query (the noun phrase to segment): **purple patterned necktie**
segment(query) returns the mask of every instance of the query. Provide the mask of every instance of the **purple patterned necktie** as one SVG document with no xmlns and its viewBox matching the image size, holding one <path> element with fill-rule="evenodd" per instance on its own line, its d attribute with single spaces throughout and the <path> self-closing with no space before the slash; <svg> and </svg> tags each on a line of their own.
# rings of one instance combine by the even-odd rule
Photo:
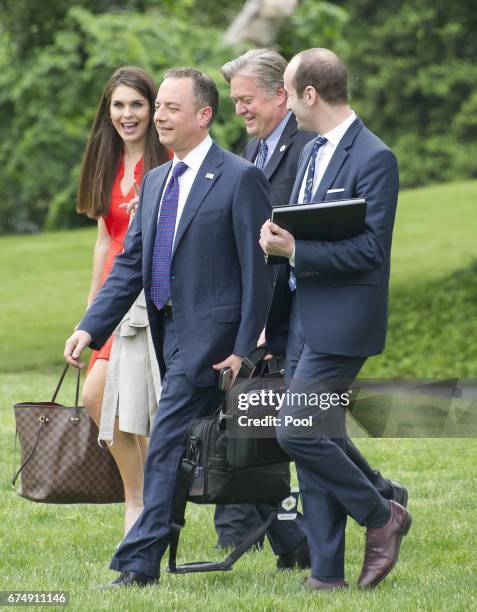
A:
<svg viewBox="0 0 477 612">
<path fill-rule="evenodd" d="M 170 298 L 170 266 L 173 241 L 175 231 L 179 194 L 179 184 L 178 179 L 189 167 L 183 162 L 179 162 L 173 167 L 169 181 L 165 189 L 162 200 L 153 253 L 152 264 L 151 297 L 158 310 L 162 309 L 164 305 Z"/>
<path fill-rule="evenodd" d="M 310 203 L 312 198 L 314 177 L 315 173 L 316 159 L 319 150 L 328 140 L 322 136 L 317 136 L 313 145 L 309 163 L 303 199 L 303 203 Z M 290 274 L 288 283 L 291 291 L 294 292 L 296 289 L 296 277 L 294 273 L 294 269 L 292 267 Z"/>
</svg>

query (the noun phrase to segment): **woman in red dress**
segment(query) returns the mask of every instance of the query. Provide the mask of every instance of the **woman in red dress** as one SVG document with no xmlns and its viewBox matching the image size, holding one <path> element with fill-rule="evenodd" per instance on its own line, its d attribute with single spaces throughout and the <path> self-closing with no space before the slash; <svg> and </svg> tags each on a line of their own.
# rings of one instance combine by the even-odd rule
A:
<svg viewBox="0 0 477 612">
<path fill-rule="evenodd" d="M 143 175 L 152 168 L 168 160 L 167 150 L 160 144 L 153 122 L 154 106 L 157 89 L 151 77 L 143 69 L 125 66 L 117 70 L 108 81 L 101 98 L 83 159 L 78 190 L 78 211 L 98 220 L 98 236 L 94 249 L 92 278 L 88 301 L 89 306 L 112 269 L 116 255 L 122 252 L 124 238 L 128 228 L 129 215 L 125 208 L 135 197 L 135 184 L 140 185 Z M 125 532 L 127 532 L 142 510 L 143 463 L 147 449 L 147 439 L 116 430 L 111 451 L 120 471 L 125 491 Z M 101 349 L 93 352 L 83 390 L 83 401 L 91 417 L 99 424 L 101 408 L 110 352 L 113 340 L 112 336 Z"/>
</svg>

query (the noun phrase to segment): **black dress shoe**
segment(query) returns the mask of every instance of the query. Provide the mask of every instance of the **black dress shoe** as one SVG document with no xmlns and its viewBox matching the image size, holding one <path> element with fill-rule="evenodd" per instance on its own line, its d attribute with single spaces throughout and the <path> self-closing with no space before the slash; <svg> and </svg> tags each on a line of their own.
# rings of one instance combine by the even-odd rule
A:
<svg viewBox="0 0 477 612">
<path fill-rule="evenodd" d="M 282 570 L 288 570 L 296 568 L 301 569 L 307 569 L 311 567 L 311 562 L 308 544 L 306 538 L 295 550 L 289 553 L 278 555 L 277 560 L 277 569 Z"/>
<path fill-rule="evenodd" d="M 388 480 L 388 482 L 391 488 L 391 495 L 389 499 L 395 501 L 405 508 L 407 507 L 408 499 L 408 492 L 406 488 L 402 485 L 396 481 Z"/>
<path fill-rule="evenodd" d="M 125 571 L 121 572 L 119 577 L 111 583 L 110 587 L 113 588 L 135 586 L 141 587 L 145 587 L 151 585 L 159 585 L 159 578 L 148 576 L 138 572 L 134 571 Z"/>
</svg>

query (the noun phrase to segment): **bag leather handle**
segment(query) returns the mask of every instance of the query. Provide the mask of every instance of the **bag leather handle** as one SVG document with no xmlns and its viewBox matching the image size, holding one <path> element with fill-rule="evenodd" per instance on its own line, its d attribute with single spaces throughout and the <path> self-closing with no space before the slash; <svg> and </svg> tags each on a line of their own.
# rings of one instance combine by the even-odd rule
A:
<svg viewBox="0 0 477 612">
<path fill-rule="evenodd" d="M 51 402 L 54 403 L 61 387 L 70 364 L 67 363 L 64 368 L 59 381 L 55 390 L 52 397 Z M 77 376 L 75 396 L 75 409 L 79 408 L 78 407 L 79 393 L 80 383 L 80 376 L 81 372 L 80 368 L 77 368 Z"/>
<path fill-rule="evenodd" d="M 249 378 L 253 372 L 256 366 L 263 360 L 265 356 L 268 352 L 268 347 L 266 344 L 262 344 L 262 345 L 255 347 L 248 355 L 243 358 L 239 371 L 236 378 L 237 379 Z"/>
</svg>

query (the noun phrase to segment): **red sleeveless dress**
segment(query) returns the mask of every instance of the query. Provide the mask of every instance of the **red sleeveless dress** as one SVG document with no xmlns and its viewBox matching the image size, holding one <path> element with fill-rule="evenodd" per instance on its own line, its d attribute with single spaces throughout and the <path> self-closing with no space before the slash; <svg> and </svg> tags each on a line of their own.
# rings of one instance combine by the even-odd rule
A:
<svg viewBox="0 0 477 612">
<path fill-rule="evenodd" d="M 117 255 L 123 251 L 123 246 L 124 240 L 128 227 L 130 216 L 119 205 L 130 201 L 136 195 L 132 185 L 128 193 L 124 195 L 121 191 L 120 183 L 124 175 L 124 161 L 123 156 L 121 156 L 116 175 L 112 188 L 110 205 L 108 213 L 103 219 L 107 230 L 111 240 L 103 272 L 101 286 L 105 282 L 113 267 L 114 261 Z M 102 359 L 109 360 L 113 339 L 112 335 L 100 350 L 93 350 L 89 364 L 89 371 L 97 359 Z M 134 178 L 137 184 L 141 185 L 143 166 L 143 159 L 141 158 L 137 163 L 134 170 Z"/>
</svg>

